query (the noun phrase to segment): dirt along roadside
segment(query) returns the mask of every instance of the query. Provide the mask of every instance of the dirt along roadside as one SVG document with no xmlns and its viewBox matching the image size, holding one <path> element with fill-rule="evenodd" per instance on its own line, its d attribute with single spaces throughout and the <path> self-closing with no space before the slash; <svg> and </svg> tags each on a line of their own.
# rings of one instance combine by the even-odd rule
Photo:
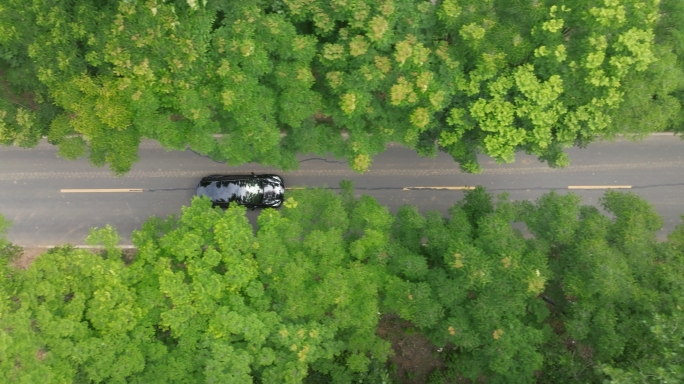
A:
<svg viewBox="0 0 684 384">
<path fill-rule="evenodd" d="M 26 269 L 36 259 L 42 254 L 48 251 L 48 248 L 24 247 L 23 251 L 19 257 L 12 263 L 13 266 L 20 269 Z"/>
<path fill-rule="evenodd" d="M 13 266 L 20 269 L 26 269 L 41 255 L 47 252 L 54 247 L 43 246 L 39 247 L 31 246 L 21 246 L 22 251 L 19 257 L 15 259 L 12 263 Z M 130 246 L 122 247 L 123 261 L 127 264 L 131 263 L 137 253 L 137 249 Z M 75 248 L 88 250 L 97 255 L 101 255 L 104 251 L 103 247 L 79 246 L 75 246 Z"/>
</svg>

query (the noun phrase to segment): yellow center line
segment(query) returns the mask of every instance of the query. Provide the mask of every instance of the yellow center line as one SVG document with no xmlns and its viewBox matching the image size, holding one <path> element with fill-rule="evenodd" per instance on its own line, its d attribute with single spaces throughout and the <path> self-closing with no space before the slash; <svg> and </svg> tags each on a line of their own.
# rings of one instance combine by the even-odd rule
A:
<svg viewBox="0 0 684 384">
<path fill-rule="evenodd" d="M 60 193 L 118 193 L 139 192 L 144 192 L 144 189 L 60 189 Z"/>
<path fill-rule="evenodd" d="M 587 189 L 585 190 L 602 189 L 630 189 L 633 187 L 630 185 L 599 185 L 595 186 L 568 186 L 568 189 L 574 190 Z"/>
<path fill-rule="evenodd" d="M 426 189 L 433 190 L 472 190 L 476 188 L 472 186 L 426 186 L 424 187 L 406 187 L 402 189 L 405 190 Z"/>
</svg>

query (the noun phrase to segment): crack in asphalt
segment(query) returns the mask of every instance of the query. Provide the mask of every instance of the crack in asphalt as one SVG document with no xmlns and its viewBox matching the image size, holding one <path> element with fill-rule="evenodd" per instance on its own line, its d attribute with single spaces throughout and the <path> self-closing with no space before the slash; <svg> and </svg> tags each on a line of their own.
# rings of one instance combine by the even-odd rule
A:
<svg viewBox="0 0 684 384">
<path fill-rule="evenodd" d="M 225 161 L 221 162 L 222 161 L 218 161 L 214 159 L 213 159 L 207 155 L 202 154 L 194 150 L 190 149 L 188 149 L 192 152 L 201 157 L 207 158 L 208 159 L 216 163 L 223 164 L 225 165 L 226 163 Z"/>
<path fill-rule="evenodd" d="M 672 183 L 668 184 L 658 184 L 639 186 L 635 186 L 633 185 L 631 189 L 636 189 L 649 188 L 658 187 L 677 186 L 684 186 L 684 183 Z"/>
<path fill-rule="evenodd" d="M 308 161 L 315 160 L 323 161 L 329 163 L 347 164 L 348 162 L 349 161 L 344 161 L 330 160 L 318 157 L 314 157 L 312 158 L 304 159 L 299 161 L 300 163 Z"/>
<path fill-rule="evenodd" d="M 193 188 L 162 188 L 150 189 L 146 189 L 143 191 L 148 192 L 157 192 L 172 191 L 191 190 L 196 190 L 197 188 L 195 187 Z"/>
<path fill-rule="evenodd" d="M 322 161 L 329 163 L 347 164 L 349 162 L 345 161 L 329 160 L 324 158 L 318 157 L 313 157 L 311 158 L 310 158 L 299 160 L 299 163 L 303 163 L 303 162 L 315 160 Z M 207 155 L 202 154 L 194 150 L 191 149 L 189 150 L 199 156 L 204 157 L 216 163 L 222 164 L 226 164 L 226 162 L 224 161 L 219 161 L 212 158 Z"/>
</svg>

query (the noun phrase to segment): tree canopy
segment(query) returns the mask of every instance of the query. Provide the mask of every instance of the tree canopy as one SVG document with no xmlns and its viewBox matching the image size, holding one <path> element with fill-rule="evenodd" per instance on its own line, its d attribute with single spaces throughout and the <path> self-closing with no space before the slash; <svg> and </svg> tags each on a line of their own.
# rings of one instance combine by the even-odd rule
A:
<svg viewBox="0 0 684 384">
<path fill-rule="evenodd" d="M 670 382 L 683 380 L 681 323 L 684 291 L 684 225 L 680 225 L 664 242 L 657 242 L 655 233 L 663 224 L 650 205 L 632 193 L 607 192 L 600 202 L 608 217 L 593 206 L 582 206 L 577 195 L 546 194 L 535 202 L 512 202 L 504 195 L 495 198 L 480 186 L 451 208 L 447 218 L 436 212 L 419 213 L 414 206 L 404 206 L 394 215 L 370 196 L 355 197 L 352 184 L 344 181 L 341 195 L 324 189 L 294 190 L 280 210 L 265 209 L 258 218 L 259 229 L 254 233 L 242 207 L 212 208 L 208 199 L 196 199 L 176 217 L 150 219 L 132 237 L 137 250 L 134 260 L 122 256 L 115 228 L 92 229 L 88 243 L 104 245 L 101 253 L 64 246 L 49 250 L 24 271 L 12 267 L 5 251 L 0 259 L 0 382 L 142 382 L 326 383 L 381 382 L 387 378 L 386 360 L 392 355 L 392 345 L 376 333 L 382 318 L 395 315 L 409 322 L 437 348 L 442 348 L 447 368 L 433 372 L 430 382 L 441 383 L 462 377 L 494 383 L 523 382 Z M 524 222 L 529 235 L 513 228 L 511 222 Z"/>
<path fill-rule="evenodd" d="M 516 151 L 525 150 L 556 167 L 569 163 L 562 148 L 589 143 L 598 136 L 609 137 L 625 132 L 636 136 L 681 125 L 683 16 L 681 1 L 606 0 L 602 1 L 417 0 L 254 0 L 244 1 L 78 0 L 67 2 L 48 0 L 5 0 L 0 6 L 0 142 L 31 147 L 45 134 L 67 159 L 87 155 L 95 166 L 109 165 L 115 173 L 126 173 L 136 160 L 140 139 L 153 138 L 169 149 L 190 148 L 232 165 L 255 162 L 287 169 L 297 168 L 296 153 L 328 153 L 348 157 L 351 168 L 363 172 L 388 141 L 400 142 L 424 156 L 446 151 L 467 171 L 478 172 L 476 153 L 485 153 L 504 163 L 512 161 Z M 349 132 L 349 140 L 341 138 L 342 130 Z"/>
</svg>

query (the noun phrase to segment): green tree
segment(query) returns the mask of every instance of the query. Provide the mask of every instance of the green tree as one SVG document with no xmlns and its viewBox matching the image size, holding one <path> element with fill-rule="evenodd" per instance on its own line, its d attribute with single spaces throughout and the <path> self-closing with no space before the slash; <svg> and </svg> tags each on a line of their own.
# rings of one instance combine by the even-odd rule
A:
<svg viewBox="0 0 684 384">
<path fill-rule="evenodd" d="M 25 273 L 19 276 L 19 287 L 13 298 L 12 308 L 16 309 L 3 317 L 10 330 L 8 334 L 11 342 L 7 344 L 7 359 L 2 359 L 7 369 L 2 369 L 5 382 L 30 382 L 34 381 L 51 382 L 77 381 L 100 382 L 105 381 L 122 382 L 132 374 L 142 371 L 145 365 L 145 349 L 154 349 L 154 329 L 148 324 L 140 323 L 144 310 L 136 303 L 134 290 L 128 284 L 128 272 L 120 261 L 104 260 L 85 250 L 77 250 L 67 247 L 54 249 L 39 258 Z"/>
<path fill-rule="evenodd" d="M 626 133 L 629 137 L 640 138 L 651 132 L 670 130 L 679 131 L 684 124 L 683 96 L 684 88 L 684 38 L 682 26 L 684 22 L 684 5 L 678 1 L 665 0 L 661 2 L 659 19 L 654 30 L 654 40 L 653 53 L 656 61 L 644 71 L 631 74 L 624 79 L 623 102 L 619 108 L 613 110 L 611 114 L 611 125 L 602 136 L 611 138 L 620 133 Z"/>
<path fill-rule="evenodd" d="M 676 358 L 673 354 L 681 341 L 676 334 L 665 334 L 667 329 L 674 330 L 674 323 L 680 314 L 684 292 L 682 248 L 676 245 L 681 237 L 681 226 L 668 242 L 658 242 L 655 233 L 662 225 L 662 220 L 647 202 L 635 195 L 609 191 L 601 200 L 602 207 L 615 217 L 611 220 L 593 207 L 580 206 L 578 197 L 571 195 L 562 196 L 555 194 L 546 195 L 533 204 L 523 203 L 521 217 L 547 254 L 552 276 L 545 293 L 554 304 L 548 323 L 552 326 L 555 336 L 544 345 L 545 363 L 542 371 L 547 382 L 600 382 L 609 375 L 618 383 L 625 382 L 623 372 L 630 372 L 633 379 L 654 375 L 662 380 L 677 377 Z"/>
<path fill-rule="evenodd" d="M 359 263 L 365 258 L 361 252 L 369 246 L 362 241 L 348 244 L 343 237 L 350 222 L 338 199 L 330 191 L 315 190 L 292 193 L 282 211 L 266 210 L 258 217 L 259 231 L 255 237 L 242 207 L 233 207 L 224 212 L 212 208 L 208 199 L 195 199 L 191 207 L 185 208 L 178 220 L 165 223 L 150 221 L 134 237 L 140 251 L 139 258 L 131 267 L 145 276 L 146 306 L 155 308 L 153 322 L 173 340 L 175 352 L 187 360 L 186 373 L 210 381 L 251 382 L 252 378 L 266 382 L 301 382 L 312 369 L 329 375 L 339 382 L 347 382 L 358 372 L 365 372 L 372 358 L 384 362 L 389 352 L 388 344 L 374 334 L 378 319 L 378 292 L 382 275 L 376 266 Z M 359 219 L 387 220 L 390 215 L 375 203 L 375 210 L 358 213 Z M 158 369 L 148 370 L 139 380 L 144 383 L 158 376 L 170 361 L 160 361 Z"/>
<path fill-rule="evenodd" d="M 384 282 L 384 270 L 376 260 L 388 240 L 392 215 L 370 198 L 363 199 L 349 214 L 332 192 L 323 190 L 293 192 L 282 211 L 265 210 L 259 218 L 260 232 L 255 236 L 242 207 L 232 207 L 225 211 L 212 208 L 209 199 L 195 199 L 190 207 L 184 207 L 179 218 L 151 219 L 133 236 L 139 254 L 130 265 L 125 265 L 116 246 L 118 236 L 112 227 L 92 231 L 87 243 L 106 245 L 103 256 L 68 247 L 55 248 L 38 259 L 25 271 L 11 270 L 10 280 L 3 280 L 1 303 L 0 362 L 3 382 L 169 382 L 300 383 L 312 369 L 339 383 L 347 383 L 387 360 L 390 345 L 375 334 L 379 317 L 379 292 Z M 350 240 L 345 234 L 349 231 L 356 233 Z"/>
<path fill-rule="evenodd" d="M 675 0 L 663 0 L 661 4 L 661 19 L 655 31 L 656 37 L 656 43 L 669 55 L 666 59 L 674 64 L 669 70 L 676 74 L 681 74 L 684 69 L 684 26 L 684 4 Z M 660 83 L 661 89 L 673 89 L 672 84 L 679 84 L 679 87 L 670 95 L 678 100 L 680 107 L 677 115 L 669 118 L 672 122 L 670 128 L 676 132 L 680 133 L 684 132 L 684 87 L 681 83 L 681 75 L 679 81 L 675 80 L 667 75 L 666 77 L 669 81 Z M 675 105 L 669 97 L 663 99 L 664 94 L 657 89 L 652 100 L 664 105 L 664 101 L 671 105 Z M 672 58 L 673 54 L 677 58 Z"/>
<path fill-rule="evenodd" d="M 337 332 L 335 343 L 330 345 L 330 353 L 341 354 L 342 360 L 320 359 L 311 365 L 314 370 L 328 375 L 336 382 L 344 382 L 343 377 L 352 377 L 354 372 L 365 372 L 372 360 L 384 362 L 389 353 L 389 344 L 375 334 L 379 317 L 379 292 L 382 288 L 385 276 L 382 253 L 387 245 L 392 216 L 387 209 L 368 196 L 362 197 L 351 210 L 345 210 L 339 198 L 329 191 L 319 190 L 292 193 L 282 216 L 273 211 L 260 215 L 258 222 L 260 228 L 257 237 L 260 245 L 256 255 L 262 275 L 262 282 L 268 285 L 266 293 L 284 318 L 293 322 L 321 322 L 324 326 Z"/>
<path fill-rule="evenodd" d="M 525 240 L 519 231 L 513 229 L 508 223 L 515 218 L 516 208 L 503 196 L 495 203 L 490 195 L 481 187 L 466 193 L 464 200 L 449 209 L 450 219 L 445 219 L 439 212 L 430 212 L 423 216 L 412 205 L 400 208 L 393 232 L 394 250 L 389 258 L 388 266 L 396 275 L 389 285 L 385 304 L 394 312 L 415 324 L 440 347 L 449 346 L 451 362 L 459 373 L 474 380 L 484 376 L 492 382 L 528 382 L 533 380 L 533 372 L 541 368 L 543 358 L 538 348 L 549 336 L 550 330 L 541 326 L 548 313 L 540 297 L 549 276 L 545 254 L 538 249 L 533 241 Z M 421 237 L 425 237 L 425 244 L 421 244 Z"/>
<path fill-rule="evenodd" d="M 610 378 L 610 384 L 625 384 L 650 382 L 655 383 L 664 383 L 681 382 L 684 378 L 684 362 L 681 356 L 684 352 L 682 344 L 684 334 L 680 326 L 683 319 L 680 307 L 670 315 L 663 316 L 656 314 L 652 320 L 643 323 L 650 330 L 649 349 L 642 350 L 639 359 L 628 364 L 620 364 L 620 368 L 615 367 L 607 364 L 599 366 L 600 370 Z"/>
<path fill-rule="evenodd" d="M 479 171 L 475 155 L 481 151 L 503 162 L 512 162 L 516 151 L 524 150 L 555 166 L 569 163 L 562 148 L 625 132 L 637 136 L 676 124 L 680 107 L 676 98 L 681 86 L 680 36 L 675 31 L 682 7 L 672 0 L 662 4 L 637 0 L 511 2 L 506 0 L 477 1 L 357 0 L 291 0 L 232 2 L 196 1 L 94 1 L 6 0 L 0 11 L 0 73 L 10 86 L 2 88 L 0 142 L 32 146 L 43 133 L 60 148 L 60 155 L 71 158 L 87 155 L 95 166 L 109 165 L 115 173 L 125 173 L 137 159 L 137 148 L 141 138 L 153 138 L 169 149 L 191 148 L 232 165 L 255 161 L 285 169 L 297 168 L 296 153 L 328 153 L 348 157 L 351 168 L 364 172 L 388 141 L 398 141 L 426 156 L 445 150 L 467 171 Z M 21 106 L 18 95 L 25 91 L 34 104 Z M 643 111 L 653 114 L 647 125 L 642 118 Z M 349 131 L 349 140 L 342 140 L 340 131 Z M 213 139 L 214 133 L 224 133 L 222 140 Z"/>
<path fill-rule="evenodd" d="M 661 383 L 678 382 L 684 380 L 684 362 L 682 358 L 684 354 L 684 330 L 679 326 L 684 319 L 682 311 L 682 283 L 681 278 L 684 249 L 684 225 L 680 224 L 673 233 L 669 234 L 665 257 L 654 262 L 664 266 L 658 273 L 665 276 L 659 280 L 666 283 L 660 286 L 669 288 L 669 305 L 665 305 L 653 312 L 652 317 L 643 321 L 642 327 L 649 331 L 638 351 L 633 361 L 617 363 L 609 363 L 599 366 L 603 373 L 610 377 L 610 383 L 628 383 L 655 382 Z"/>
<path fill-rule="evenodd" d="M 10 221 L 6 220 L 4 216 L 0 215 L 0 248 L 3 248 L 10 244 L 9 243 L 6 238 L 6 233 L 11 225 Z"/>
<path fill-rule="evenodd" d="M 5 237 L 7 231 L 10 226 L 10 222 L 0 215 L 0 370 L 6 372 L 11 369 L 11 365 L 9 357 L 13 352 L 10 346 L 11 342 L 11 337 L 8 331 L 8 323 L 6 316 L 11 310 L 13 303 L 11 299 L 12 295 L 15 291 L 14 278 L 14 272 L 10 265 L 11 261 L 21 254 L 21 248 L 13 246 Z"/>
</svg>

